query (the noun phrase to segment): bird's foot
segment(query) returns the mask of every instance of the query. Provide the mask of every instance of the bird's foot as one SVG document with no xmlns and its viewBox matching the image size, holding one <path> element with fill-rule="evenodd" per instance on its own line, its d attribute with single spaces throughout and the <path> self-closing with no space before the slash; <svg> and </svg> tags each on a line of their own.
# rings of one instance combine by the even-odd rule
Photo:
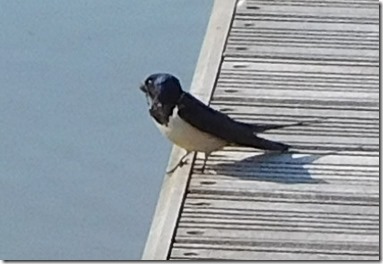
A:
<svg viewBox="0 0 383 264">
<path fill-rule="evenodd" d="M 168 174 L 169 174 L 173 173 L 176 169 L 180 167 L 180 168 L 188 163 L 187 160 L 183 161 L 185 160 L 180 160 L 172 169 L 166 172 Z"/>
<path fill-rule="evenodd" d="M 168 174 L 172 174 L 176 169 L 180 167 L 180 168 L 188 163 L 187 159 L 186 158 L 190 152 L 187 152 L 174 167 L 170 170 L 165 173 Z"/>
</svg>

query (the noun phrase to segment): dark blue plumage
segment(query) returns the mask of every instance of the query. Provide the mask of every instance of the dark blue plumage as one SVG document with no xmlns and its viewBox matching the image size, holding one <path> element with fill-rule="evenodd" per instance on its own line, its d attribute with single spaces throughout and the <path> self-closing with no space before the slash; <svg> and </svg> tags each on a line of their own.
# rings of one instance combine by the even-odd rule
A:
<svg viewBox="0 0 383 264">
<path fill-rule="evenodd" d="M 239 145 L 263 149 L 270 150 L 278 150 L 282 151 L 286 150 L 290 147 L 285 144 L 271 141 L 257 137 L 255 133 L 263 132 L 268 129 L 284 127 L 280 125 L 271 125 L 265 126 L 249 124 L 236 121 L 224 114 L 207 106 L 188 93 L 184 93 L 178 102 L 178 115 L 184 120 L 200 130 L 218 137 L 224 139 L 225 141 Z"/>
</svg>

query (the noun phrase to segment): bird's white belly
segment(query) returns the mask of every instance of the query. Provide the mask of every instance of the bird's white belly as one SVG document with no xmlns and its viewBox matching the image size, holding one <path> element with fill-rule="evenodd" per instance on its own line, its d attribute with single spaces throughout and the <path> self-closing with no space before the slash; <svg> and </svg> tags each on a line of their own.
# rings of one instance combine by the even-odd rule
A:
<svg viewBox="0 0 383 264">
<path fill-rule="evenodd" d="M 182 148 L 186 149 L 188 151 L 196 151 L 208 153 L 219 149 L 228 144 L 227 142 L 221 139 L 201 131 L 190 125 L 179 117 L 176 113 L 177 113 L 177 109 L 173 110 L 174 115 L 170 117 L 169 121 L 168 126 L 162 125 L 155 122 L 155 123 L 163 135 L 164 135 L 175 144 Z"/>
</svg>

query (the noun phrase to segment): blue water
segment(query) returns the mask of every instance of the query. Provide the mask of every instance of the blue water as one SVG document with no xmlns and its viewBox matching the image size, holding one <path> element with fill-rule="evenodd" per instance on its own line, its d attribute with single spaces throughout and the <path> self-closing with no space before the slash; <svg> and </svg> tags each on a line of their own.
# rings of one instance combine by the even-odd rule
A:
<svg viewBox="0 0 383 264">
<path fill-rule="evenodd" d="M 212 0 L 36 0 L 32 1 L 0 0 L 0 239 L 0 259 L 49 260 L 109 260 L 140 259 L 149 229 L 172 145 L 161 136 L 148 116 L 145 98 L 138 88 L 140 82 L 150 73 L 160 71 L 172 72 L 181 79 L 184 87 L 189 88 L 211 11 Z"/>
</svg>

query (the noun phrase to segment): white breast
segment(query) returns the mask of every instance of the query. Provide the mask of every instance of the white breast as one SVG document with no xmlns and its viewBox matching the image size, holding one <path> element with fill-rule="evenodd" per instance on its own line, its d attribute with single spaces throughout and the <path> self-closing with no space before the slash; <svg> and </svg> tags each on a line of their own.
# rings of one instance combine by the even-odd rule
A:
<svg viewBox="0 0 383 264">
<path fill-rule="evenodd" d="M 162 125 L 154 121 L 157 126 L 163 135 L 164 135 L 171 141 L 175 144 L 182 148 L 186 149 L 188 151 L 196 151 L 208 153 L 220 149 L 228 143 L 221 139 L 201 131 L 190 125 L 179 117 L 177 114 L 178 110 L 176 107 L 173 111 L 173 116 L 170 117 L 169 121 L 168 126 Z"/>
</svg>

